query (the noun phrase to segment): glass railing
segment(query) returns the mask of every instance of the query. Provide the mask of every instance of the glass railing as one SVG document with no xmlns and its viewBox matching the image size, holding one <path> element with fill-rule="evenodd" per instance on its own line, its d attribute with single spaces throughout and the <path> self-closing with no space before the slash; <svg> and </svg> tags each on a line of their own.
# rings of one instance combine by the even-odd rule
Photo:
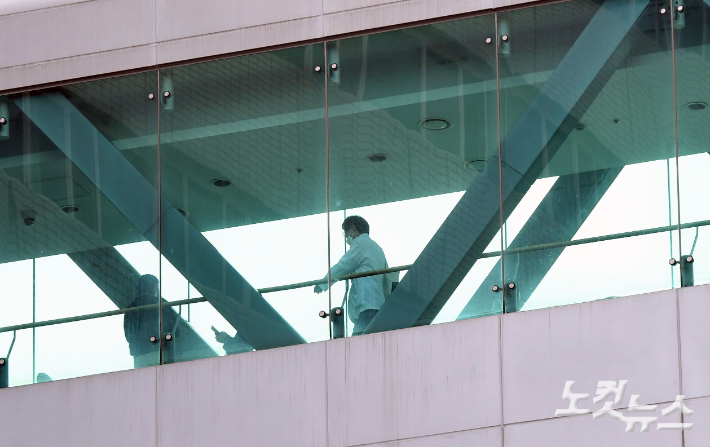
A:
<svg viewBox="0 0 710 447">
<path fill-rule="evenodd" d="M 665 3 L 625 0 L 572 0 L 355 37 L 0 97 L 0 387 L 10 386 L 327 340 L 363 334 L 710 283 L 705 195 L 710 123 L 703 84 L 710 10 L 704 1 L 685 2 L 685 12 Z"/>
</svg>

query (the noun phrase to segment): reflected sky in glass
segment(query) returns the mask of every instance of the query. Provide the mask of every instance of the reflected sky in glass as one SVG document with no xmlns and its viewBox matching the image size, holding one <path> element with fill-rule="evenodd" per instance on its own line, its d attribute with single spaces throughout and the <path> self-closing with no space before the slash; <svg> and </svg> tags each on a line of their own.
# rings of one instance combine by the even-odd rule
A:
<svg viewBox="0 0 710 447">
<path fill-rule="evenodd" d="M 566 248 L 524 306 L 527 310 L 670 288 L 667 259 L 671 257 L 669 233 L 659 233 Z M 321 214 L 207 232 L 205 236 L 254 287 L 262 288 L 317 279 L 326 275 L 325 266 L 318 264 L 319 255 L 327 247 L 326 218 Z M 123 317 L 119 316 L 36 329 L 36 373 L 44 372 L 55 379 L 132 368 L 133 364 L 123 332 Z M 345 251 L 339 226 L 345 214 L 365 216 L 371 226 L 371 237 L 384 248 L 390 267 L 412 263 L 464 193 L 459 192 L 331 213 L 331 255 L 333 264 Z M 575 239 L 669 225 L 668 202 L 656 199 L 668 196 L 668 179 L 671 184 L 671 207 L 675 209 L 675 177 L 668 178 L 666 160 L 626 166 L 574 237 Z M 116 307 L 87 276 L 65 254 L 36 259 L 36 321 L 112 310 Z M 308 287 L 263 296 L 309 341 L 328 339 L 327 321 L 318 317 L 318 310 L 324 310 L 324 300 Z M 5 280 L 0 286 L 0 294 L 14 298 L 0 301 L 0 324 L 4 326 L 30 322 L 32 318 L 32 260 L 0 264 L 0 272 Z M 680 157 L 682 201 L 694 205 L 683 208 L 684 223 L 699 220 L 710 213 L 710 203 L 699 198 L 710 186 L 710 154 L 702 154 Z M 433 323 L 454 320 L 497 261 L 497 256 L 478 261 Z M 507 240 L 508 246 L 557 179 L 553 177 L 537 180 L 507 222 Z M 224 353 L 210 328 L 214 326 L 233 335 L 235 331 L 227 321 L 206 303 L 190 306 L 190 325 L 220 354 Z M 141 274 L 159 275 L 156 251 L 147 241 L 115 247 Z M 163 258 L 162 263 L 162 296 L 169 301 L 200 297 L 199 293 Z M 20 331 L 13 355 L 12 384 L 31 383 L 31 330 Z M 710 250 L 710 234 L 701 228 L 694 253 L 696 259 L 703 259 Z M 13 333 L 1 333 L 0 338 L 0 356 L 9 348 Z M 685 255 L 689 252 L 696 232 L 684 229 Z M 343 283 L 333 287 L 333 306 L 338 305 L 344 293 Z M 633 283 L 623 279 L 658 277 L 660 282 Z M 487 252 L 500 250 L 499 234 L 487 248 Z M 624 253 L 633 253 L 634 263 L 623 263 Z M 670 223 L 676 224 L 678 216 L 671 213 Z M 187 305 L 180 312 L 188 319 Z M 315 246 L 305 241 L 320 241 Z"/>
</svg>

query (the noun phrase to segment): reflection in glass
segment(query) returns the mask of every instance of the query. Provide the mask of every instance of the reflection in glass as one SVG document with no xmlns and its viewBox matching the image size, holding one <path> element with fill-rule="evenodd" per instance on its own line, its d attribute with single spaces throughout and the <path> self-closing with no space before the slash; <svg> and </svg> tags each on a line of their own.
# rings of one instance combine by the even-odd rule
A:
<svg viewBox="0 0 710 447">
<path fill-rule="evenodd" d="M 682 249 L 679 264 L 683 271 L 683 286 L 710 284 L 710 204 L 706 199 L 710 186 L 710 179 L 707 174 L 710 168 L 710 107 L 710 91 L 706 80 L 710 70 L 707 66 L 708 34 L 710 27 L 710 6 L 704 1 L 687 0 L 684 4 L 684 12 L 674 14 L 677 125 L 678 129 L 680 217 L 683 228 L 681 234 Z"/>
<path fill-rule="evenodd" d="M 72 85 L 55 89 L 0 98 L 1 107 L 8 120 L 0 137 L 0 194 L 3 198 L 0 208 L 0 310 L 0 355 L 16 332 L 17 337 L 9 364 L 9 386 L 159 364 L 159 345 L 152 346 L 153 355 L 138 361 L 142 354 L 132 348 L 129 313 L 125 313 L 141 295 L 141 272 L 122 256 L 118 248 L 142 244 L 141 262 L 157 272 L 158 248 L 152 227 L 158 225 L 158 210 L 157 191 L 157 145 L 148 137 L 157 131 L 157 104 L 148 100 L 148 93 L 157 86 L 157 72 Z M 143 321 L 142 326 L 146 333 L 159 335 L 159 319 L 156 315 Z M 120 140 L 145 139 L 147 143 L 139 152 L 121 147 Z M 84 318 L 96 313 L 112 315 L 102 318 Z M 152 302 L 158 304 L 156 293 Z"/>
<path fill-rule="evenodd" d="M 511 312 L 680 287 L 678 272 L 668 264 L 668 258 L 678 258 L 678 242 L 670 18 L 650 2 L 615 0 L 602 3 L 579 0 L 498 14 L 499 27 L 510 34 L 508 47 L 500 55 L 501 116 L 504 212 L 507 219 L 503 228 L 506 311 Z M 521 205 L 538 190 L 546 193 L 525 213 L 519 213 Z"/>
<path fill-rule="evenodd" d="M 339 68 L 328 73 L 331 237 L 331 260 L 333 264 L 347 253 L 340 226 L 346 216 L 362 215 L 370 225 L 370 236 L 383 250 L 390 267 L 402 267 L 392 279 L 399 284 L 382 306 L 359 310 L 377 312 L 367 332 L 452 320 L 481 285 L 488 280 L 500 284 L 500 267 L 494 271 L 495 260 L 478 261 L 473 253 L 500 249 L 498 206 L 498 158 L 495 47 L 485 42 L 495 32 L 493 15 L 337 41 L 328 44 L 329 65 L 334 60 Z M 486 230 L 473 236 L 463 234 L 460 219 L 471 208 L 478 208 L 485 201 L 492 201 L 484 226 Z M 496 313 L 495 301 L 497 296 L 488 285 L 477 301 L 483 303 L 471 316 Z M 348 286 L 351 300 L 355 281 L 336 283 L 332 290 L 333 305 L 354 305 L 343 298 Z M 359 313 L 349 309 L 348 334 L 358 325 Z M 439 247 L 438 243 L 451 244 L 453 249 Z M 444 260 L 438 255 L 443 251 L 449 258 Z"/>
<path fill-rule="evenodd" d="M 171 343 L 177 346 L 178 361 L 248 351 L 329 339 L 328 323 L 317 315 L 328 308 L 328 294 L 313 295 L 313 285 L 260 294 L 260 289 L 316 280 L 327 268 L 326 159 L 324 113 L 325 89 L 323 68 L 323 45 L 314 45 L 181 67 L 161 71 L 161 187 L 163 203 L 162 221 L 162 291 L 171 306 L 178 301 L 186 303 L 173 309 L 188 317 L 193 327 L 209 346 L 192 346 L 178 335 Z"/>
</svg>

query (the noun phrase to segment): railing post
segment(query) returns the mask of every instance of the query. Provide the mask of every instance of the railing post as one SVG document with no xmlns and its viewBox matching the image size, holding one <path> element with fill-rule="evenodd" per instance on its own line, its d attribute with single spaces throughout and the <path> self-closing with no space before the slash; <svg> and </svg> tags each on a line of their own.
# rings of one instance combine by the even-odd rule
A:
<svg viewBox="0 0 710 447">
<path fill-rule="evenodd" d="M 682 287 L 694 286 L 694 270 L 693 268 L 694 260 L 693 256 L 689 255 L 681 256 L 682 282 Z"/>
<path fill-rule="evenodd" d="M 345 338 L 345 320 L 344 311 L 342 307 L 338 307 L 331 309 L 331 313 L 330 313 L 333 331 L 333 339 Z"/>
<path fill-rule="evenodd" d="M 0 358 L 0 389 L 9 387 L 9 375 L 8 358 Z"/>
</svg>

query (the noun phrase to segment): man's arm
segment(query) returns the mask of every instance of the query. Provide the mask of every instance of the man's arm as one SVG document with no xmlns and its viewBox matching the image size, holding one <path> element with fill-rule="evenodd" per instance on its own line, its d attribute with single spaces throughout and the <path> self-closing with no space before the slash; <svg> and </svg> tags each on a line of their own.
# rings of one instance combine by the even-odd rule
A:
<svg viewBox="0 0 710 447">
<path fill-rule="evenodd" d="M 361 261 L 360 250 L 357 248 L 350 248 L 331 269 L 331 277 L 333 278 L 343 276 L 352 273 Z M 322 291 L 327 291 L 329 286 L 328 281 L 328 275 L 327 273 L 323 279 L 323 283 L 316 286 L 316 289 L 320 289 Z M 321 293 L 317 290 L 315 290 L 316 293 Z"/>
</svg>

